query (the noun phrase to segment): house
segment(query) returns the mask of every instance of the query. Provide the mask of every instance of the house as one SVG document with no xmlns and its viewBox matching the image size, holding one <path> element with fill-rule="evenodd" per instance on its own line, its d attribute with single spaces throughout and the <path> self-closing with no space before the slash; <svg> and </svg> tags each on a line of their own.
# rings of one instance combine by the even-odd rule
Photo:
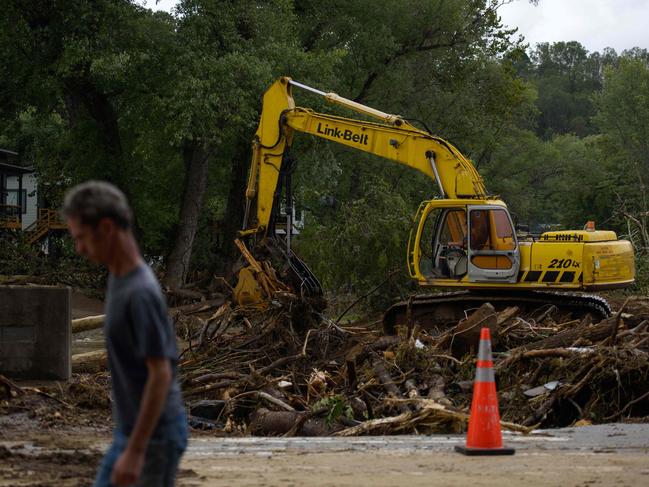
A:
<svg viewBox="0 0 649 487">
<path fill-rule="evenodd" d="M 38 216 L 37 193 L 35 171 L 33 167 L 25 167 L 19 163 L 17 153 L 4 149 L 0 149 L 0 228 L 20 229 L 25 230 L 36 221 Z"/>
<path fill-rule="evenodd" d="M 0 230 L 21 230 L 26 233 L 30 243 L 37 243 L 47 239 L 52 233 L 66 229 L 55 210 L 46 209 L 38 207 L 38 191 L 36 173 L 33 167 L 21 164 L 18 153 L 4 149 L 0 149 Z"/>
</svg>

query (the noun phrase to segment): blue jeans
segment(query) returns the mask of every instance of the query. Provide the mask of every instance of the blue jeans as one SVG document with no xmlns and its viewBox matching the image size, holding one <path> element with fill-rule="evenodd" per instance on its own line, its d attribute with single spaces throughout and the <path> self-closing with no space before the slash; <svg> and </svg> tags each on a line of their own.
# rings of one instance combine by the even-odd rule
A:
<svg viewBox="0 0 649 487">
<path fill-rule="evenodd" d="M 150 439 L 145 456 L 145 460 L 141 476 L 135 486 L 140 487 L 173 487 L 175 483 L 175 477 L 180 459 L 187 446 L 188 434 L 187 419 L 184 413 L 176 417 L 176 420 L 166 425 L 160 426 Z M 94 487 L 109 487 L 113 485 L 110 481 L 114 465 L 128 443 L 128 436 L 116 428 L 113 435 L 113 441 L 103 458 L 96 476 Z"/>
</svg>

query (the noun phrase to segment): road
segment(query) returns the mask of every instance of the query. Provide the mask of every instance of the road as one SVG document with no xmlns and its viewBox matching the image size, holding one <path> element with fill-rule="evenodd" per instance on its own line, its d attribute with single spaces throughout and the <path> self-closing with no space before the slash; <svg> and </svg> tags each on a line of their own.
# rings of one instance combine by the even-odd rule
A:
<svg viewBox="0 0 649 487">
<path fill-rule="evenodd" d="M 462 437 L 449 436 L 413 437 L 305 438 L 194 438 L 183 460 L 179 486 L 317 486 L 392 486 L 397 485 L 420 486 L 472 486 L 554 485 L 559 486 L 619 485 L 649 485 L 649 425 L 613 424 L 544 431 L 527 437 L 505 433 L 505 443 L 517 449 L 514 457 L 466 457 L 453 452 L 453 446 L 463 441 Z"/>
<path fill-rule="evenodd" d="M 462 436 L 412 436 L 333 438 L 273 438 L 259 437 L 221 438 L 204 434 L 194 436 L 181 464 L 178 485 L 184 487 L 219 486 L 244 487 L 312 486 L 316 487 L 351 486 L 502 486 L 536 485 L 565 486 L 615 485 L 628 486 L 649 485 L 649 424 L 613 424 L 541 431 L 529 436 L 504 433 L 505 444 L 516 448 L 515 456 L 497 457 L 466 457 L 453 452 L 453 446 L 463 442 Z M 110 440 L 107 430 L 99 431 L 74 428 L 59 432 L 30 430 L 29 421 L 20 427 L 14 414 L 13 422 L 0 425 L 0 487 L 25 485 L 54 486 L 73 486 L 90 484 L 101 455 Z"/>
</svg>

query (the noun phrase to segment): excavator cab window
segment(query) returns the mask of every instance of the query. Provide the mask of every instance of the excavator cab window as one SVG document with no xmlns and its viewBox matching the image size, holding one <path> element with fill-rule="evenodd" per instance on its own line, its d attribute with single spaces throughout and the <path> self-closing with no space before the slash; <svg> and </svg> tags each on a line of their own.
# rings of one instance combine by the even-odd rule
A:
<svg viewBox="0 0 649 487">
<path fill-rule="evenodd" d="M 517 244 L 512 223 L 506 209 L 498 207 L 470 207 L 469 214 L 469 278 L 476 281 L 489 280 L 502 280 L 507 282 L 515 278 L 519 265 L 519 258 L 517 250 Z"/>
<path fill-rule="evenodd" d="M 427 241 L 433 249 L 422 249 L 422 255 L 432 254 L 432 276 L 440 278 L 461 278 L 466 272 L 467 219 L 465 210 L 461 208 L 441 208 L 435 210 L 428 215 L 428 220 L 425 229 L 430 225 L 432 232 L 426 234 L 426 229 L 421 240 L 422 247 Z"/>
<path fill-rule="evenodd" d="M 470 212 L 470 246 L 472 250 L 513 250 L 515 247 L 514 232 L 506 211 L 503 209 L 478 209 Z"/>
</svg>

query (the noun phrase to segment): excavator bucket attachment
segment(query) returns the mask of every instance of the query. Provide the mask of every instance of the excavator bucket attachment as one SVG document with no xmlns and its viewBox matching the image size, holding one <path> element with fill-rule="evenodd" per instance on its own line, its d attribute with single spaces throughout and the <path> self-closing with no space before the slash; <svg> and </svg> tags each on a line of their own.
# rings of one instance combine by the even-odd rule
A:
<svg viewBox="0 0 649 487">
<path fill-rule="evenodd" d="M 263 303 L 265 299 L 263 291 L 255 276 L 252 267 L 243 267 L 238 274 L 238 281 L 233 291 L 233 297 L 235 302 L 239 305 L 243 306 Z"/>
</svg>

